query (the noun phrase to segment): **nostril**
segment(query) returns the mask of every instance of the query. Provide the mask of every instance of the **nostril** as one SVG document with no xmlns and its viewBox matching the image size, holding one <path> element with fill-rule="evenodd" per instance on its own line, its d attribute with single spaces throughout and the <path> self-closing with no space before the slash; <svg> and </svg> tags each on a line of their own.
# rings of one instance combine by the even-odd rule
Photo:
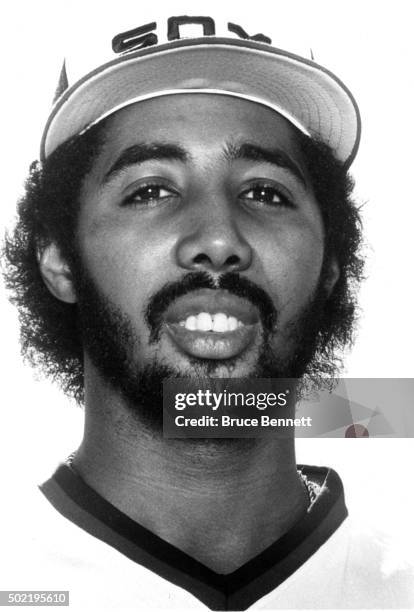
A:
<svg viewBox="0 0 414 612">
<path fill-rule="evenodd" d="M 232 255 L 228 257 L 226 261 L 227 265 L 231 266 L 239 264 L 240 260 L 240 258 L 236 255 Z"/>
<path fill-rule="evenodd" d="M 193 262 L 196 264 L 200 264 L 211 263 L 211 261 L 209 257 L 205 254 L 201 253 L 194 257 Z"/>
</svg>

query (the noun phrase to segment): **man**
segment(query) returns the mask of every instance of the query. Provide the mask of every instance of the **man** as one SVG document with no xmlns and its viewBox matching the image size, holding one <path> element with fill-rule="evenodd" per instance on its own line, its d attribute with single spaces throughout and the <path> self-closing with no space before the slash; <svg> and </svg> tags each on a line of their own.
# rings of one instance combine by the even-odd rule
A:
<svg viewBox="0 0 414 612">
<path fill-rule="evenodd" d="M 324 468 L 296 468 L 293 438 L 174 440 L 162 436 L 161 384 L 166 377 L 257 378 L 299 378 L 315 382 L 335 372 L 338 352 L 351 340 L 355 306 L 352 291 L 361 274 L 359 215 L 350 196 L 352 184 L 347 171 L 358 149 L 360 117 L 353 97 L 336 77 L 312 61 L 272 48 L 266 35 L 249 35 L 238 24 L 228 23 L 225 37 L 217 37 L 215 21 L 206 17 L 175 17 L 168 20 L 167 43 L 161 47 L 156 23 L 113 34 L 110 60 L 74 77 L 69 61 L 62 71 L 57 101 L 45 129 L 40 164 L 33 166 L 15 235 L 8 243 L 9 279 L 21 311 L 23 344 L 27 356 L 62 382 L 63 389 L 85 403 L 85 436 L 79 449 L 42 487 L 41 511 L 51 513 L 41 567 L 49 571 L 57 588 L 70 588 L 73 603 L 81 609 L 93 605 L 126 606 L 207 606 L 213 609 L 244 609 L 258 602 L 261 607 L 362 607 L 369 592 L 370 605 L 392 607 L 408 600 L 402 575 L 392 575 L 380 590 L 375 546 L 348 534 L 342 485 L 336 473 Z M 196 24 L 203 30 L 197 38 L 181 38 L 182 27 Z M 79 594 L 85 572 L 89 580 L 89 593 Z"/>
</svg>

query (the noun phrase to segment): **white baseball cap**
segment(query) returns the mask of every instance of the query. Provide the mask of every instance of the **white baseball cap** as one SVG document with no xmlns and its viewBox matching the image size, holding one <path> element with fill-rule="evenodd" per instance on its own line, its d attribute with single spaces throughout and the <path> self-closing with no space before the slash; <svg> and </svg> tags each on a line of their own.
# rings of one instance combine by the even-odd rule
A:
<svg viewBox="0 0 414 612">
<path fill-rule="evenodd" d="M 338 159 L 347 167 L 352 163 L 359 145 L 361 126 L 359 110 L 353 96 L 338 77 L 312 60 L 272 46 L 270 39 L 262 34 L 249 36 L 242 27 L 230 22 L 219 24 L 209 17 L 181 17 L 169 17 L 165 30 L 154 22 L 118 33 L 101 42 L 79 58 L 66 57 L 60 78 L 56 100 L 44 131 L 41 146 L 41 159 L 45 159 L 60 145 L 68 139 L 83 132 L 109 115 L 130 104 L 160 96 L 188 93 L 211 93 L 233 96 L 260 103 L 278 112 L 306 135 L 317 138 L 329 145 Z M 191 36 L 184 37 L 189 25 L 192 29 Z"/>
</svg>

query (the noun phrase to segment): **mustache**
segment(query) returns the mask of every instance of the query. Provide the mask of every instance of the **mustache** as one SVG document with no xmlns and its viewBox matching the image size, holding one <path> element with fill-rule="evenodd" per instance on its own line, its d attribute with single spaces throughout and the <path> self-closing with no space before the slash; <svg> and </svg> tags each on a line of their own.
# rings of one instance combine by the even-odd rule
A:
<svg viewBox="0 0 414 612">
<path fill-rule="evenodd" d="M 162 316 L 172 302 L 188 293 L 201 289 L 223 289 L 240 298 L 246 299 L 257 308 L 264 330 L 271 334 L 276 324 L 277 318 L 277 311 L 268 293 L 253 282 L 236 273 L 229 272 L 215 279 L 206 272 L 192 272 L 187 274 L 180 280 L 166 284 L 151 298 L 146 309 L 145 318 L 151 332 L 150 341 L 154 342 L 158 340 L 162 324 Z"/>
</svg>

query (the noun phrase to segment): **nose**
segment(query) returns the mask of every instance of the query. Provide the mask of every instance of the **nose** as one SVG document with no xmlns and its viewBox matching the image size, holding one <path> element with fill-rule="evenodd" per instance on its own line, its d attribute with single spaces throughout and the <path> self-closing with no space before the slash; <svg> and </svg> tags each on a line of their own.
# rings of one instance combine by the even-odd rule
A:
<svg viewBox="0 0 414 612">
<path fill-rule="evenodd" d="M 236 212 L 232 210 L 230 204 L 223 201 L 207 202 L 192 213 L 197 217 L 183 233 L 177 244 L 176 251 L 177 262 L 180 267 L 193 271 L 206 271 L 218 273 L 231 272 L 240 272 L 249 268 L 252 262 L 252 248 L 240 232 L 237 223 Z"/>
</svg>

